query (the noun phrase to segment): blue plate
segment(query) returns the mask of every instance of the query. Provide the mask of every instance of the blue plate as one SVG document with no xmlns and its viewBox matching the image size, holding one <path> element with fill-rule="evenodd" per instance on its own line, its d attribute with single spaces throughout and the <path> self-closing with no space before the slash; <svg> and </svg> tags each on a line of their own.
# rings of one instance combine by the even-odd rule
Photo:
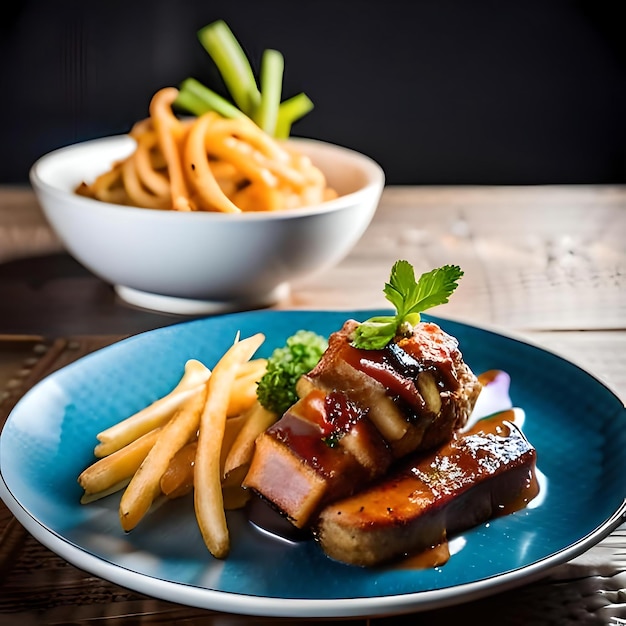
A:
<svg viewBox="0 0 626 626">
<path fill-rule="evenodd" d="M 626 412 L 623 402 L 610 390 L 580 367 L 537 347 L 494 332 L 443 319 L 428 317 L 458 339 L 466 361 L 475 372 L 500 369 L 510 375 L 510 400 L 525 413 L 524 431 L 537 450 L 543 492 L 534 506 L 479 526 L 452 542 L 456 552 L 444 566 L 432 569 L 362 569 L 338 564 L 325 557 L 315 542 L 290 543 L 258 532 L 239 511 L 228 516 L 233 548 L 227 561 L 214 560 L 206 550 L 197 528 L 190 498 L 169 502 L 153 511 L 133 532 L 126 534 L 120 528 L 117 511 L 119 494 L 88 505 L 79 504 L 81 492 L 75 478 L 91 462 L 96 433 L 166 394 L 180 378 L 185 361 L 194 357 L 211 367 L 232 342 L 238 330 L 244 337 L 262 330 L 267 338 L 259 354 L 265 356 L 301 327 L 328 335 L 350 317 L 361 320 L 382 311 L 307 312 L 299 311 L 262 311 L 234 314 L 189 322 L 137 335 L 88 356 L 46 378 L 26 394 L 13 410 L 0 437 L 0 495 L 15 516 L 38 540 L 76 566 L 115 583 L 161 599 L 231 613 L 284 617 L 356 617 L 424 610 L 474 599 L 536 579 L 549 568 L 580 554 L 611 532 L 626 515 Z"/>
</svg>

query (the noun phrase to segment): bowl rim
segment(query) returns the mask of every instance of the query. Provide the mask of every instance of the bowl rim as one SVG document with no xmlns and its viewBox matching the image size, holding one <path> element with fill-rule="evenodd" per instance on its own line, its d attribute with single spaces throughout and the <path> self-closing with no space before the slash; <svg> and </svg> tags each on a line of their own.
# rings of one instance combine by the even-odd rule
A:
<svg viewBox="0 0 626 626">
<path fill-rule="evenodd" d="M 29 169 L 29 180 L 36 194 L 44 192 L 55 197 L 59 200 L 66 201 L 68 196 L 92 206 L 120 212 L 129 212 L 135 214 L 155 215 L 164 216 L 186 215 L 186 219 L 230 220 L 277 220 L 308 216 L 336 211 L 358 203 L 362 200 L 361 196 L 367 197 L 372 193 L 381 194 L 385 184 L 385 174 L 381 165 L 370 156 L 339 144 L 317 139 L 295 136 L 290 137 L 288 141 L 304 148 L 308 146 L 325 148 L 336 151 L 352 159 L 365 172 L 367 183 L 357 190 L 312 206 L 285 209 L 273 212 L 266 211 L 233 213 L 202 211 L 182 211 L 157 209 L 116 204 L 78 195 L 68 189 L 64 189 L 45 180 L 40 173 L 41 168 L 61 155 L 101 144 L 134 141 L 127 133 L 94 138 L 57 148 L 39 157 Z"/>
</svg>

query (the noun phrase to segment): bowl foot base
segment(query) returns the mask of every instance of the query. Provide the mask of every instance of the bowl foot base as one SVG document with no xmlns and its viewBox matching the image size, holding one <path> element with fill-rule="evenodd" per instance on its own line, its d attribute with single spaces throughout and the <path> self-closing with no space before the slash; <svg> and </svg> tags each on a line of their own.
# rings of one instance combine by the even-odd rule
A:
<svg viewBox="0 0 626 626">
<path fill-rule="evenodd" d="M 289 287 L 288 283 L 283 283 L 267 293 L 244 299 L 223 301 L 186 298 L 156 294 L 118 285 L 114 287 L 116 294 L 127 303 L 140 308 L 181 315 L 205 315 L 218 314 L 269 307 L 286 298 L 289 294 Z"/>
</svg>

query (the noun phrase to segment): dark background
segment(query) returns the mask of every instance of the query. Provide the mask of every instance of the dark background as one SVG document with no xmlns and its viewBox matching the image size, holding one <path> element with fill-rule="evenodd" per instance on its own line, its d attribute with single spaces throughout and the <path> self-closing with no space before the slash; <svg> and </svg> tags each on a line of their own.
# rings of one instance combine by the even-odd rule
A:
<svg viewBox="0 0 626 626">
<path fill-rule="evenodd" d="M 6 2 L 1 10 L 0 65 L 2 140 L 0 183 L 26 183 L 29 166 L 39 156 L 52 149 L 86 139 L 128 131 L 133 122 L 146 116 L 149 101 L 154 91 L 192 76 L 222 92 L 215 68 L 195 36 L 198 29 L 216 19 L 225 18 L 257 66 L 263 48 L 278 48 L 286 58 L 284 97 L 304 89 L 317 107 L 295 126 L 292 134 L 331 141 L 369 154 L 384 166 L 390 184 L 473 184 L 626 183 L 626 45 L 621 1 L 510 0 L 352 1 L 330 0 L 182 0 L 36 1 Z"/>
</svg>

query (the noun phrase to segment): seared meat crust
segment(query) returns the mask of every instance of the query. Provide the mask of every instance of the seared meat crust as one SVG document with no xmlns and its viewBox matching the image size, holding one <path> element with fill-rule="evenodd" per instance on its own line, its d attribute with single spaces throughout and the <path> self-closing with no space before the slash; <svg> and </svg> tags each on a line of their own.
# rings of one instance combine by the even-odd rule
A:
<svg viewBox="0 0 626 626">
<path fill-rule="evenodd" d="M 298 383 L 300 399 L 281 419 L 258 438 L 255 453 L 244 485 L 271 502 L 300 529 L 312 523 L 325 505 L 358 491 L 385 474 L 396 460 L 416 451 L 433 448 L 451 439 L 454 433 L 466 424 L 481 388 L 480 382 L 463 360 L 457 341 L 434 323 L 420 323 L 411 335 L 400 339 L 383 350 L 360 350 L 351 345 L 351 335 L 358 322 L 350 320 L 329 338 L 329 347 L 316 367 Z"/>
<path fill-rule="evenodd" d="M 345 563 L 362 566 L 375 566 L 436 546 L 445 541 L 447 537 L 492 518 L 522 507 L 537 494 L 537 486 L 534 477 L 536 454 L 534 449 L 515 425 L 504 422 L 499 433 L 486 428 L 487 420 L 477 424 L 470 432 L 457 435 L 437 451 L 407 462 L 380 482 L 353 496 L 330 505 L 321 512 L 316 529 L 317 539 L 328 556 Z"/>
</svg>

